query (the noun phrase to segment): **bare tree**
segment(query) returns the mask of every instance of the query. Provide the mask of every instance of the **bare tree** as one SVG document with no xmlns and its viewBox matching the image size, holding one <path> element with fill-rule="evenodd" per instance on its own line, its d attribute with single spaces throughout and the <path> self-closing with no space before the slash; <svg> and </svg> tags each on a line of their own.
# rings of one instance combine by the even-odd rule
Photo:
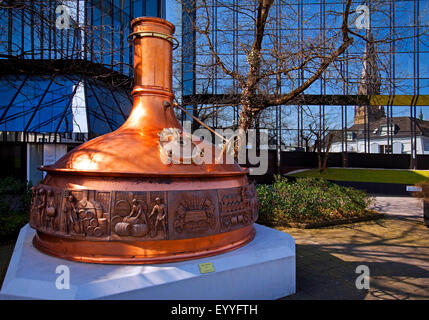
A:
<svg viewBox="0 0 429 320">
<path fill-rule="evenodd" d="M 331 63 L 337 59 L 349 46 L 353 41 L 348 31 L 351 0 L 347 0 L 342 16 L 341 33 L 333 35 L 331 39 L 322 39 L 317 37 L 299 47 L 295 41 L 284 42 L 280 47 L 277 35 L 273 32 L 276 28 L 269 28 L 269 24 L 276 23 L 276 17 L 270 16 L 270 11 L 273 6 L 273 0 L 256 0 L 250 5 L 244 5 L 235 10 L 241 10 L 242 15 L 247 15 L 253 23 L 254 34 L 247 39 L 247 45 L 241 42 L 241 48 L 246 53 L 247 72 L 240 72 L 236 70 L 231 70 L 215 49 L 211 36 L 211 17 L 207 0 L 198 1 L 198 10 L 201 14 L 194 22 L 195 31 L 206 39 L 209 51 L 214 59 L 216 66 L 220 68 L 222 72 L 235 80 L 241 90 L 240 103 L 241 107 L 240 118 L 240 126 L 244 129 L 249 129 L 260 112 L 270 106 L 281 105 L 286 103 L 301 93 L 323 74 Z M 284 75 L 293 81 L 297 78 L 297 71 L 306 67 L 313 69 L 315 64 L 320 64 L 308 79 L 292 89 L 286 94 L 281 95 L 279 91 L 280 84 L 276 83 L 274 91 L 269 95 L 263 87 L 270 87 L 273 81 Z M 264 38 L 269 39 L 264 44 Z M 339 46 L 333 47 L 339 42 Z"/>
<path fill-rule="evenodd" d="M 318 169 L 320 173 L 326 170 L 329 153 L 329 150 L 331 146 L 333 138 L 334 138 L 333 131 L 329 132 L 329 128 L 319 129 L 314 129 L 310 124 L 309 130 L 313 134 L 315 138 L 315 142 L 314 147 L 317 153 L 318 161 Z"/>
<path fill-rule="evenodd" d="M 307 148 L 310 141 L 314 141 L 313 147 L 313 151 L 317 153 L 318 163 L 318 169 L 320 173 L 326 170 L 330 150 L 333 140 L 341 136 L 341 132 L 332 129 L 335 125 L 335 120 L 336 116 L 334 112 L 327 112 L 322 115 L 320 112 L 316 112 L 311 108 L 305 105 L 303 108 L 305 114 L 309 129 L 305 135 L 301 138 L 306 142 Z"/>
<path fill-rule="evenodd" d="M 232 80 L 239 95 L 240 114 L 239 123 L 244 130 L 254 125 L 262 110 L 272 106 L 284 105 L 300 95 L 321 77 L 336 79 L 329 84 L 333 86 L 338 85 L 338 81 L 343 81 L 352 87 L 358 85 L 350 82 L 340 69 L 340 64 L 349 58 L 359 62 L 363 55 L 355 51 L 344 55 L 357 41 L 361 44 L 370 41 L 385 45 L 401 39 L 400 31 L 395 35 L 395 39 L 384 33 L 375 41 L 362 31 L 352 31 L 352 25 L 359 16 L 351 7 L 351 0 L 346 0 L 343 5 L 339 5 L 328 13 L 310 12 L 304 23 L 310 27 L 314 21 L 319 22 L 319 18 L 329 16 L 329 21 L 324 21 L 330 26 L 321 34 L 316 33 L 299 37 L 293 29 L 297 22 L 298 13 L 295 6 L 287 1 L 260 0 L 246 1 L 208 0 L 195 0 L 193 5 L 189 6 L 190 1 L 182 1 L 183 7 L 192 21 L 196 34 L 197 48 L 206 54 L 197 58 L 196 66 L 200 73 L 217 71 L 221 78 Z M 383 14 L 383 1 L 369 1 L 368 6 L 373 10 Z M 231 37 L 232 28 L 239 28 L 241 32 L 238 39 Z M 235 50 L 234 57 L 238 55 L 238 65 L 232 62 L 231 42 Z M 213 7 L 222 8 L 221 12 L 213 13 Z M 362 67 L 356 67 L 354 71 L 358 76 Z M 234 27 L 231 23 L 238 19 L 239 21 Z"/>
</svg>

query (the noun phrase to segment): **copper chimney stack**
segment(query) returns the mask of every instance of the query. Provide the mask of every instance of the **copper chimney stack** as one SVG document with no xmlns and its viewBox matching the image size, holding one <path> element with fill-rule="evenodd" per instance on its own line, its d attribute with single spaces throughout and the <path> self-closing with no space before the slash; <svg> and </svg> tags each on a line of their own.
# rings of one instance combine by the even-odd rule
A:
<svg viewBox="0 0 429 320">
<path fill-rule="evenodd" d="M 132 94 L 134 99 L 133 108 L 127 121 L 117 130 L 84 143 L 67 154 L 51 166 L 41 167 L 47 174 L 43 181 L 33 189 L 30 224 L 37 232 L 33 240 L 33 245 L 41 251 L 61 258 L 85 262 L 113 264 L 146 264 L 172 262 L 209 256 L 232 250 L 245 244 L 253 239 L 255 232 L 253 224 L 258 215 L 255 188 L 248 180 L 247 171 L 236 163 L 220 164 L 210 161 L 199 163 L 165 163 L 165 158 L 171 160 L 172 154 L 163 148 L 163 142 L 168 143 L 179 134 L 180 140 L 184 132 L 173 111 L 172 72 L 172 53 L 174 26 L 162 18 L 135 18 L 131 23 L 133 29 L 135 82 Z M 219 150 L 214 145 L 202 140 L 192 142 L 192 150 L 212 150 L 213 158 Z"/>
</svg>

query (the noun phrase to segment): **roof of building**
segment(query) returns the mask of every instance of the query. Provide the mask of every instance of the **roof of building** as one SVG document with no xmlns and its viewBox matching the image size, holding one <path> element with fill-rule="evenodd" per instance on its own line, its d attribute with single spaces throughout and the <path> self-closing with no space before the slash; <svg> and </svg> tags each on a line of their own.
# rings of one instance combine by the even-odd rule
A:
<svg viewBox="0 0 429 320">
<path fill-rule="evenodd" d="M 392 123 L 394 130 L 394 138 L 401 138 L 410 137 L 411 134 L 412 124 L 415 120 L 416 126 L 416 136 L 425 136 L 429 137 L 429 121 L 417 119 L 409 117 L 394 117 L 389 119 L 389 123 Z M 369 126 L 370 139 L 375 139 L 380 138 L 386 136 L 381 134 L 381 128 L 387 126 L 388 118 L 383 118 L 373 122 Z M 347 127 L 347 132 L 354 132 L 355 134 L 354 139 L 364 139 L 365 135 L 365 124 L 355 124 L 348 128 Z M 333 130 L 328 133 L 334 135 L 332 142 L 341 142 L 341 130 Z"/>
</svg>

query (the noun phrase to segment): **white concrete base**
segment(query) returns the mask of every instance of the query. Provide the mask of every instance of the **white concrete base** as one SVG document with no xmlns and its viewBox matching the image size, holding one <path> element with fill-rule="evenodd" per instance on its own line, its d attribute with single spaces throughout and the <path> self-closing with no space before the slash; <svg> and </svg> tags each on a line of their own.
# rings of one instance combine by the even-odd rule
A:
<svg viewBox="0 0 429 320">
<path fill-rule="evenodd" d="M 275 299 L 295 293 L 296 287 L 296 270 L 295 241 L 290 235 L 261 225 L 255 225 L 256 235 L 254 240 L 241 248 L 221 255 L 195 260 L 159 265 L 104 265 L 74 262 L 60 259 L 42 253 L 33 247 L 32 241 L 35 231 L 27 225 L 21 230 L 0 294 L 0 299 L 156 299 L 200 300 L 221 299 Z M 56 279 L 64 273 L 56 274 L 56 268 L 60 265 L 66 265 L 70 271 L 70 289 L 56 289 Z M 198 263 L 212 262 L 216 272 L 200 274 Z"/>
</svg>

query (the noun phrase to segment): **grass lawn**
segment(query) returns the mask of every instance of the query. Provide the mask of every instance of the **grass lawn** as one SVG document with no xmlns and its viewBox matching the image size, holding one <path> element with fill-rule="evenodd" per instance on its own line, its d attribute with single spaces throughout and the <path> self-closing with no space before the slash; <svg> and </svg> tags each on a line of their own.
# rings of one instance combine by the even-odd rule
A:
<svg viewBox="0 0 429 320">
<path fill-rule="evenodd" d="M 366 169 L 334 168 L 328 168 L 321 174 L 315 169 L 310 170 L 289 175 L 296 177 L 320 177 L 331 180 L 346 181 L 373 182 L 391 183 L 410 184 L 414 184 L 429 179 L 429 170 L 415 170 L 411 171 L 407 170 L 386 170 Z"/>
</svg>

